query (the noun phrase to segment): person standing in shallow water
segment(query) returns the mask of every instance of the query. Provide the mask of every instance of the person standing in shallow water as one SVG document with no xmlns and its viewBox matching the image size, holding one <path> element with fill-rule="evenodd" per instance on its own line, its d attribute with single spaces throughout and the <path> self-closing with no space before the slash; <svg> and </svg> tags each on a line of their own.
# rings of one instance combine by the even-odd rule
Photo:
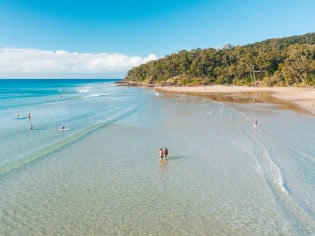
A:
<svg viewBox="0 0 315 236">
<path fill-rule="evenodd" d="M 164 154 L 162 148 L 160 148 L 159 153 L 161 160 L 163 159 Z"/>
<path fill-rule="evenodd" d="M 168 150 L 166 146 L 164 150 L 164 155 L 167 160 L 168 157 Z"/>
</svg>

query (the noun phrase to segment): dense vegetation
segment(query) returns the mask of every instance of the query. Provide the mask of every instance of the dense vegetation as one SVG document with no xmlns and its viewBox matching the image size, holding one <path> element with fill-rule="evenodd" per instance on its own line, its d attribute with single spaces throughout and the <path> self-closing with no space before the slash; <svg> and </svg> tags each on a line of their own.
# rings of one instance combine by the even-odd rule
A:
<svg viewBox="0 0 315 236">
<path fill-rule="evenodd" d="M 222 49 L 198 49 L 190 51 L 183 50 L 155 61 L 151 61 L 129 70 L 124 82 L 145 85 L 187 85 L 192 86 L 196 85 L 217 84 L 256 85 L 279 86 L 302 85 L 307 85 L 311 86 L 315 85 L 315 33 L 311 33 L 299 36 L 271 39 L 256 43 L 243 46 L 237 46 L 227 45 Z"/>
</svg>

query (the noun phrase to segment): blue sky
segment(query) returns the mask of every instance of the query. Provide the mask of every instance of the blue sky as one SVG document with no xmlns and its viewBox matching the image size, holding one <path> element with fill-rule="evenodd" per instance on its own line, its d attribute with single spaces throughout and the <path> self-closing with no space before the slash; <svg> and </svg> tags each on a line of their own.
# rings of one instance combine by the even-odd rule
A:
<svg viewBox="0 0 315 236">
<path fill-rule="evenodd" d="M 0 69 L 0 77 L 69 77 L 73 76 L 102 77 L 123 77 L 130 68 L 137 65 L 184 49 L 189 50 L 197 48 L 219 48 L 229 43 L 233 45 L 242 45 L 256 42 L 271 38 L 304 34 L 310 32 L 315 32 L 315 0 L 225 0 L 220 1 L 204 0 L 142 0 L 134 1 L 116 0 L 112 1 L 92 0 L 87 1 L 79 0 L 0 0 L 0 64 L 5 64 L 5 69 Z"/>
</svg>

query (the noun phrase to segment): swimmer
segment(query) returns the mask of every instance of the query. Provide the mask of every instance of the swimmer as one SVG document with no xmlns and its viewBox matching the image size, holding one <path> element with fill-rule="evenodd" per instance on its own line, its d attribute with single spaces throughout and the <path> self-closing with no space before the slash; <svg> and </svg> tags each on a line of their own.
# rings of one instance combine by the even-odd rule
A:
<svg viewBox="0 0 315 236">
<path fill-rule="evenodd" d="M 169 158 L 168 157 L 168 151 L 167 147 L 165 147 L 164 152 L 165 159 Z"/>
<path fill-rule="evenodd" d="M 253 125 L 253 127 L 257 127 L 258 123 L 258 121 L 256 119 Z"/>
<path fill-rule="evenodd" d="M 164 154 L 163 150 L 160 148 L 159 153 L 161 160 L 163 160 Z"/>
</svg>

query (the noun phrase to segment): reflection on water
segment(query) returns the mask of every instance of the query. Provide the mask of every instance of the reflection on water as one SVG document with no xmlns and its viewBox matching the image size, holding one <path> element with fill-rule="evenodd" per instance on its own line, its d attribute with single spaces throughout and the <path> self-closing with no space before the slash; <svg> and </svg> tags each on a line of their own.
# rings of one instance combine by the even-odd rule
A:
<svg viewBox="0 0 315 236">
<path fill-rule="evenodd" d="M 200 97 L 209 98 L 213 100 L 222 102 L 239 103 L 272 103 L 277 104 L 279 108 L 284 109 L 291 109 L 296 111 L 300 113 L 308 113 L 308 112 L 299 106 L 295 104 L 276 98 L 272 96 L 272 92 L 260 91 L 258 92 L 245 92 L 223 93 L 217 93 L 213 92 L 209 93 L 187 92 L 181 92 L 180 94 L 185 95 L 192 96 L 196 96 Z M 163 91 L 164 94 L 169 95 L 179 94 L 178 92 L 167 92 Z M 176 96 L 179 101 L 183 99 L 179 96 Z"/>
<path fill-rule="evenodd" d="M 214 93 L 206 96 L 214 100 L 219 101 L 223 101 L 241 103 L 253 103 L 270 102 L 270 99 L 272 99 L 269 92 L 244 92 L 240 93 Z"/>
<path fill-rule="evenodd" d="M 166 169 L 166 168 L 168 164 L 168 159 L 166 158 L 162 159 L 160 159 L 160 164 L 159 162 L 160 166 L 161 171 L 162 170 Z"/>
</svg>

